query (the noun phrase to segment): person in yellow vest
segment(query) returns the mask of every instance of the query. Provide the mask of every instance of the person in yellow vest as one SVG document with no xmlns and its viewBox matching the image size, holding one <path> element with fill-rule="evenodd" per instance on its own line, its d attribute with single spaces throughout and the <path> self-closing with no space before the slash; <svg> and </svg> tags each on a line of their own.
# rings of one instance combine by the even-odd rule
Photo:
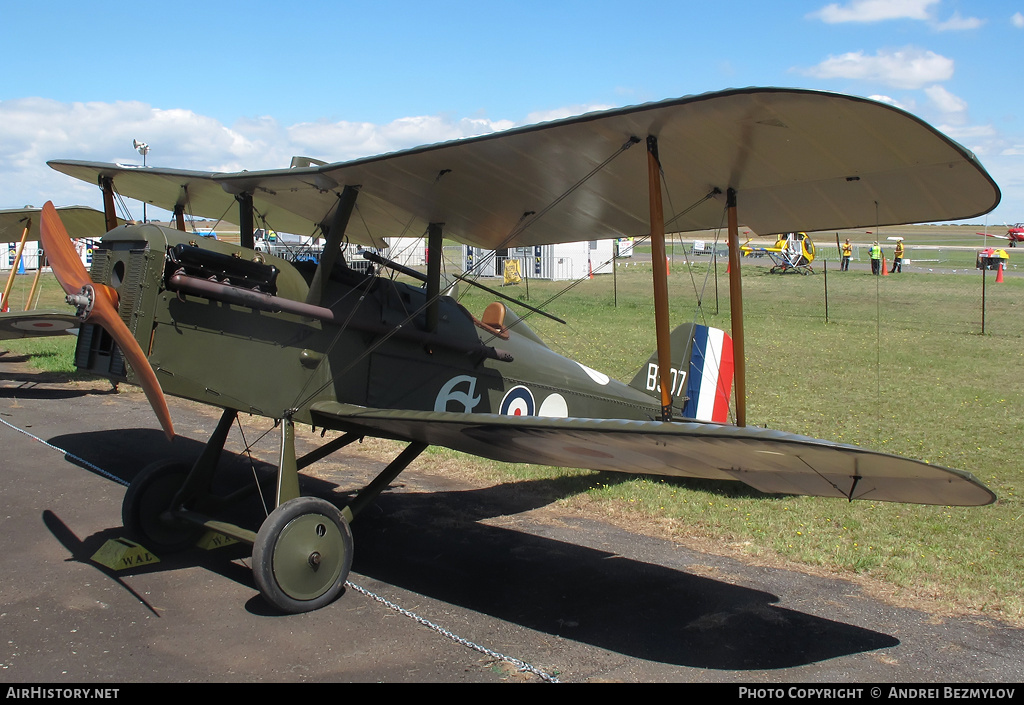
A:
<svg viewBox="0 0 1024 705">
<path fill-rule="evenodd" d="M 889 273 L 902 272 L 902 259 L 904 255 L 904 246 L 902 240 L 898 240 L 894 250 L 893 263 Z"/>
<path fill-rule="evenodd" d="M 876 240 L 869 249 L 869 253 L 871 262 L 872 275 L 879 275 L 881 267 L 881 258 L 882 256 L 881 249 Z"/>
<path fill-rule="evenodd" d="M 853 248 L 848 237 L 842 247 L 841 271 L 848 271 Z"/>
</svg>

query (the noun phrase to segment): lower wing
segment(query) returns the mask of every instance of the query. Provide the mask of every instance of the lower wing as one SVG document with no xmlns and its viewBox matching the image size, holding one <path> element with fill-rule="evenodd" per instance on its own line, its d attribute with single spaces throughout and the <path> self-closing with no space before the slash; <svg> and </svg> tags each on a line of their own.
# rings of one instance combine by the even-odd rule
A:
<svg viewBox="0 0 1024 705">
<path fill-rule="evenodd" d="M 437 445 L 495 460 L 628 473 L 743 481 L 761 492 L 942 505 L 972 506 L 993 503 L 995 495 L 970 474 L 888 454 L 767 429 L 716 424 L 595 419 L 568 419 L 376 409 L 323 401 L 311 407 L 315 425 L 379 437 Z"/>
</svg>

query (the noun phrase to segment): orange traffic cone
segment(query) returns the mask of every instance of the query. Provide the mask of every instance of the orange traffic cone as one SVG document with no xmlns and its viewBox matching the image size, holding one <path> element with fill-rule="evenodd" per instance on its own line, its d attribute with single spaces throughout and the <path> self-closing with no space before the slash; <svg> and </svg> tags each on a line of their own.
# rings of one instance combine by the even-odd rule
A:
<svg viewBox="0 0 1024 705">
<path fill-rule="evenodd" d="M 882 276 L 888 276 L 889 272 L 887 267 L 885 258 L 883 253 L 881 261 Z"/>
<path fill-rule="evenodd" d="M 1001 262 L 998 267 L 997 275 L 996 279 L 996 283 L 1003 283 L 1003 265 Z"/>
</svg>

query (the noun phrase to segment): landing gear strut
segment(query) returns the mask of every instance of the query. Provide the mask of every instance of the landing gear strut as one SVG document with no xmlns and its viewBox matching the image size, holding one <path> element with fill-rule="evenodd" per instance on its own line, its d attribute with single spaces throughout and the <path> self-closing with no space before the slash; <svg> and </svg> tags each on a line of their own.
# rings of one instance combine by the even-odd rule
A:
<svg viewBox="0 0 1024 705">
<path fill-rule="evenodd" d="M 212 493 L 212 479 L 227 436 L 237 412 L 229 409 L 224 412 L 212 436 L 194 465 L 166 460 L 155 463 L 141 471 L 127 490 L 122 508 L 123 525 L 155 551 L 185 548 L 196 540 L 205 528 L 253 545 L 252 570 L 261 595 L 276 609 L 289 614 L 311 611 L 331 603 L 343 590 L 353 561 L 353 541 L 349 523 L 381 493 L 427 446 L 422 443 L 411 443 L 388 466 L 341 509 L 321 498 L 300 496 L 298 471 L 361 437 L 357 434 L 346 434 L 297 459 L 295 453 L 293 420 L 281 418 L 281 441 L 276 489 L 271 502 L 274 508 L 256 532 L 212 517 L 214 511 L 233 504 L 252 488 L 241 489 L 224 498 Z"/>
</svg>

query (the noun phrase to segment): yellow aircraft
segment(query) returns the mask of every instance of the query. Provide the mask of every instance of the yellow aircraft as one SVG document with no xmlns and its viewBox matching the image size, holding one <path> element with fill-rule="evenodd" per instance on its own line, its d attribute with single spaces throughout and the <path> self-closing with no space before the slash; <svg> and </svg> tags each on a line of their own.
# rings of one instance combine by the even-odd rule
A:
<svg viewBox="0 0 1024 705">
<path fill-rule="evenodd" d="M 774 263 L 771 272 L 781 272 L 794 271 L 804 274 L 813 273 L 812 263 L 815 257 L 816 250 L 813 242 L 806 232 L 780 233 L 774 245 L 767 247 L 751 246 L 748 241 L 740 249 L 744 256 L 768 255 Z"/>
</svg>

